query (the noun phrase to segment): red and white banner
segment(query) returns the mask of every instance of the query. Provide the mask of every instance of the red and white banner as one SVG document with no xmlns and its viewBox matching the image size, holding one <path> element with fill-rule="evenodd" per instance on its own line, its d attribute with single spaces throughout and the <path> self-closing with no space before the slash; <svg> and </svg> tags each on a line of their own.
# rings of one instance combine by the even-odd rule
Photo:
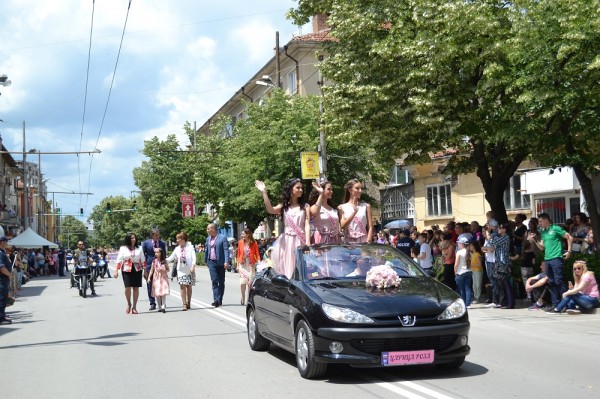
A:
<svg viewBox="0 0 600 399">
<path fill-rule="evenodd" d="M 193 194 L 185 193 L 180 195 L 180 200 L 182 204 L 182 217 L 187 218 L 191 218 L 195 217 L 195 210 Z"/>
</svg>

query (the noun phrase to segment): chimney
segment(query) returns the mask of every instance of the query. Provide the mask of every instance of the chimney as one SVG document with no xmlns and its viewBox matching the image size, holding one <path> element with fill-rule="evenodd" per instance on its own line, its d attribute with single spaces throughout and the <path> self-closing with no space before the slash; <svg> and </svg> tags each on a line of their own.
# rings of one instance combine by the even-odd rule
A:
<svg viewBox="0 0 600 399">
<path fill-rule="evenodd" d="M 313 16 L 312 21 L 312 27 L 313 33 L 315 33 L 320 32 L 324 30 L 329 29 L 328 20 L 329 15 L 327 14 L 317 14 Z"/>
</svg>

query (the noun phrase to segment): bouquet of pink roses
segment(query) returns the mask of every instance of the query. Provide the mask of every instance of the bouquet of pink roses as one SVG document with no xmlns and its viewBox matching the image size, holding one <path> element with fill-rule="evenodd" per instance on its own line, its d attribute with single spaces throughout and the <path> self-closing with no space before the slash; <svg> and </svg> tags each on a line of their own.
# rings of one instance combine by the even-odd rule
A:
<svg viewBox="0 0 600 399">
<path fill-rule="evenodd" d="M 375 266 L 370 269 L 367 273 L 366 278 L 366 283 L 367 287 L 375 287 L 381 289 L 392 287 L 396 287 L 400 285 L 401 280 L 396 272 L 390 266 L 386 264 L 386 265 Z"/>
</svg>

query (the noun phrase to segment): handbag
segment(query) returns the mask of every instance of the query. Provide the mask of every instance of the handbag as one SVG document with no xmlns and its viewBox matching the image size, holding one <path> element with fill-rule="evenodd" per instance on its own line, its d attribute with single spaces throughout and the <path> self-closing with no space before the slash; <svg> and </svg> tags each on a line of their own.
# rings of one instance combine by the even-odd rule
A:
<svg viewBox="0 0 600 399">
<path fill-rule="evenodd" d="M 498 263 L 494 269 L 492 275 L 495 279 L 503 279 L 509 276 L 511 271 L 511 268 L 509 264 L 502 263 Z"/>
<path fill-rule="evenodd" d="M 572 243 L 572 247 L 571 248 L 572 252 L 582 252 L 582 244 L 580 243 Z"/>
</svg>

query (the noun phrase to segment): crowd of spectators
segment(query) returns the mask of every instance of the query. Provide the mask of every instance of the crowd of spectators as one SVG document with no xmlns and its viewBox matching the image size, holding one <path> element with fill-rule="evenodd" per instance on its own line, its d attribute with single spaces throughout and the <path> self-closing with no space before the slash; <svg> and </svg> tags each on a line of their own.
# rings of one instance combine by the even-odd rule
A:
<svg viewBox="0 0 600 399">
<path fill-rule="evenodd" d="M 391 233 L 386 228 L 377 233 L 376 243 L 392 245 L 414 259 L 427 272 L 461 294 L 468 307 L 474 304 L 485 302 L 486 307 L 507 309 L 515 307 L 515 298 L 521 297 L 531 302 L 530 310 L 545 309 L 551 311 L 557 307 L 556 295 L 563 295 L 566 290 L 561 288 L 562 274 L 554 275 L 563 271 L 554 266 L 550 269 L 551 277 L 547 276 L 545 263 L 539 255 L 544 249 L 542 231 L 546 232 L 548 228 L 541 230 L 538 218 L 533 217 L 528 220 L 525 214 L 516 214 L 513 220 L 500 224 L 495 220 L 493 212 L 487 212 L 485 223 L 451 221 L 442 227 L 434 226 L 419 233 L 414 225 Z M 589 220 L 585 213 L 579 212 L 561 225 L 553 225 L 547 214 L 543 215 L 549 225 L 561 228 L 565 235 L 559 243 L 560 262 L 567 251 L 585 254 L 595 254 L 596 244 Z M 515 261 L 520 261 L 520 276 L 512 276 L 512 266 Z M 571 309 L 571 315 L 578 311 Z M 566 237 L 573 238 L 568 243 Z"/>
</svg>

